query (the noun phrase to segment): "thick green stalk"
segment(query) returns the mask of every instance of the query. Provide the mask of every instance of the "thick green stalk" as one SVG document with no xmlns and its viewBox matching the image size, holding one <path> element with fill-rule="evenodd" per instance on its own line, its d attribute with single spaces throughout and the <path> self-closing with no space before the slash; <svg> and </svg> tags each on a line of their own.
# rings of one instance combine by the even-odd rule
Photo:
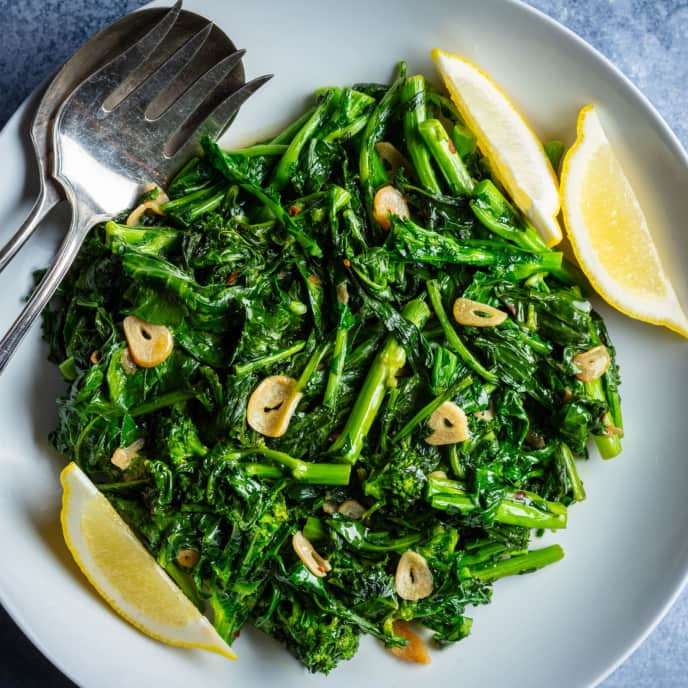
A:
<svg viewBox="0 0 688 688">
<path fill-rule="evenodd" d="M 466 156 L 474 153 L 477 145 L 477 139 L 463 124 L 456 124 L 452 129 L 451 134 L 451 138 L 458 154 L 462 159 Z"/>
<path fill-rule="evenodd" d="M 375 222 L 373 212 L 373 197 L 376 188 L 386 183 L 387 179 L 385 170 L 375 149 L 375 145 L 381 138 L 388 122 L 392 115 L 399 98 L 400 91 L 405 81 L 405 66 L 402 62 L 399 76 L 378 103 L 370 116 L 363 132 L 359 158 L 359 179 L 368 212 L 371 222 Z"/>
<path fill-rule="evenodd" d="M 288 148 L 287 144 L 278 144 L 268 143 L 266 144 L 258 144 L 241 149 L 230 150 L 224 151 L 228 155 L 250 157 L 266 157 L 281 156 L 286 152 Z"/>
<path fill-rule="evenodd" d="M 456 196 L 471 194 L 474 186 L 473 181 L 457 151 L 457 150 L 440 121 L 435 119 L 429 119 L 420 123 L 418 128 L 421 136 L 441 171 L 452 194 Z"/>
<path fill-rule="evenodd" d="M 486 369 L 472 354 L 465 345 L 449 320 L 442 303 L 442 298 L 438 282 L 435 280 L 429 280 L 426 284 L 433 310 L 444 332 L 449 348 L 460 357 L 469 368 L 479 374 L 482 378 L 488 382 L 496 384 L 499 380 L 497 375 Z"/>
<path fill-rule="evenodd" d="M 281 468 L 274 466 L 253 462 L 242 463 L 242 466 L 248 475 L 260 478 L 275 479 L 282 478 L 284 474 Z"/>
<path fill-rule="evenodd" d="M 242 458 L 258 454 L 287 469 L 293 478 L 301 482 L 310 484 L 333 485 L 347 485 L 349 481 L 351 466 L 346 464 L 339 463 L 335 464 L 327 463 L 311 463 L 293 457 L 283 452 L 265 447 L 256 447 L 239 451 L 236 454 L 237 458 Z M 253 467 L 254 474 L 260 473 Z"/>
<path fill-rule="evenodd" d="M 268 366 L 290 357 L 299 352 L 305 347 L 306 341 L 298 341 L 293 345 L 281 351 L 270 354 L 258 359 L 242 364 L 234 366 L 234 370 L 237 375 L 244 375 Z"/>
<path fill-rule="evenodd" d="M 137 406 L 130 409 L 129 413 L 132 417 L 136 417 L 150 413 L 158 410 L 195 397 L 194 392 L 187 390 L 174 390 L 160 395 L 148 401 L 142 403 Z"/>
<path fill-rule="evenodd" d="M 323 400 L 323 404 L 329 408 L 334 409 L 336 405 L 337 394 L 340 382 L 344 369 L 348 345 L 348 328 L 340 326 L 337 330 L 335 339 L 334 350 L 327 384 Z"/>
<path fill-rule="evenodd" d="M 610 434 L 606 436 L 593 435 L 594 441 L 603 459 L 610 459 L 615 457 L 621 453 L 621 436 L 617 434 Z M 591 397 L 597 400 L 607 403 L 606 397 L 603 386 L 602 379 L 598 378 L 584 383 L 586 393 Z M 602 421 L 605 427 L 613 431 L 615 427 L 613 418 L 610 412 L 606 412 L 603 417 Z"/>
<path fill-rule="evenodd" d="M 485 179 L 474 187 L 474 197 L 470 204 L 473 211 L 478 220 L 488 229 L 498 236 L 511 242 L 525 250 L 536 252 L 544 252 L 549 250 L 544 242 L 533 227 L 523 221 L 515 209 L 507 200 L 491 180 Z"/>
<path fill-rule="evenodd" d="M 269 143 L 275 145 L 290 144 L 295 135 L 298 133 L 315 112 L 317 106 L 313 106 L 302 115 L 291 123 L 279 134 L 272 139 Z"/>
<path fill-rule="evenodd" d="M 359 457 L 366 437 L 378 413 L 388 388 L 396 384 L 396 374 L 406 363 L 406 353 L 403 347 L 391 334 L 370 368 L 350 414 L 342 431 L 329 451 L 336 460 L 350 464 L 355 463 Z M 402 316 L 418 328 L 422 328 L 431 313 L 423 300 L 417 299 L 408 303 L 402 311 Z"/>
<path fill-rule="evenodd" d="M 320 364 L 322 360 L 329 352 L 331 344 L 327 343 L 326 344 L 316 349 L 312 354 L 296 384 L 294 390 L 295 393 L 301 392 L 305 388 Z"/>
<path fill-rule="evenodd" d="M 403 126 L 407 149 L 419 181 L 426 189 L 435 194 L 441 194 L 441 189 L 432 166 L 430 154 L 420 135 L 419 126 L 426 118 L 426 91 L 425 78 L 421 75 L 407 77 L 401 90 L 401 102 L 404 107 Z"/>
<path fill-rule="evenodd" d="M 461 570 L 461 576 L 476 578 L 484 582 L 491 582 L 507 576 L 518 575 L 535 571 L 560 560 L 564 557 L 563 549 L 558 545 L 552 545 L 541 549 L 528 551 L 527 553 L 510 557 L 485 566 L 471 568 L 467 567 Z"/>
<path fill-rule="evenodd" d="M 565 471 L 570 485 L 572 495 L 576 502 L 580 502 L 585 500 L 586 496 L 583 484 L 578 473 L 573 454 L 568 446 L 562 442 L 557 453 L 557 456 Z"/>
<path fill-rule="evenodd" d="M 520 490 L 506 495 L 499 504 L 494 518 L 497 522 L 531 528 L 561 529 L 567 526 L 567 509 L 563 504 L 545 500 L 533 493 Z M 452 513 L 458 512 L 466 514 L 476 511 L 478 507 L 471 496 L 463 488 L 460 482 L 432 475 L 428 479 L 426 498 L 433 508 Z"/>
<path fill-rule="evenodd" d="M 427 97 L 428 102 L 434 106 L 440 115 L 445 116 L 449 116 L 454 122 L 459 123 L 463 121 L 456 107 L 451 99 L 433 90 L 428 90 Z"/>
<path fill-rule="evenodd" d="M 329 90 L 323 96 L 321 101 L 312 114 L 302 127 L 295 135 L 274 170 L 270 182 L 273 188 L 280 190 L 287 184 L 292 175 L 297 164 L 301 151 L 306 144 L 317 132 L 321 127 L 330 111 L 330 107 L 336 94 L 336 90 Z"/>
</svg>

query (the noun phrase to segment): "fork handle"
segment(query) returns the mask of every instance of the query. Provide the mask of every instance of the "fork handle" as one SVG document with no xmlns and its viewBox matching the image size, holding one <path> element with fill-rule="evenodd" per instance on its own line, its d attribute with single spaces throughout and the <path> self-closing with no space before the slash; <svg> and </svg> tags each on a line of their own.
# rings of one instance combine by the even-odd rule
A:
<svg viewBox="0 0 688 688">
<path fill-rule="evenodd" d="M 36 318 L 47 305 L 72 265 L 87 234 L 94 221 L 92 216 L 85 217 L 73 206 L 71 225 L 65 237 L 51 266 L 41 280 L 18 317 L 11 326 L 0 342 L 0 373 L 2 373 L 14 352 L 30 328 Z"/>
<path fill-rule="evenodd" d="M 27 217 L 11 238 L 0 250 L 0 273 L 4 269 L 34 232 L 40 222 L 50 210 L 56 206 L 62 199 L 53 182 L 46 180 L 41 186 L 40 192 Z"/>
</svg>

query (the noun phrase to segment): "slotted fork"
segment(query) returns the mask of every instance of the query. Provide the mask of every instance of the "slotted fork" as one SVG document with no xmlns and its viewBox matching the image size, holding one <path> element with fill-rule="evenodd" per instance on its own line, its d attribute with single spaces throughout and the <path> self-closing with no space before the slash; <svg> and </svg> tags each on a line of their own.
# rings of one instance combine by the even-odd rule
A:
<svg viewBox="0 0 688 688">
<path fill-rule="evenodd" d="M 20 314 L 0 342 L 0 373 L 4 370 L 13 353 L 38 315 L 46 306 L 67 273 L 91 227 L 133 205 L 146 184 L 153 182 L 163 187 L 169 178 L 194 151 L 199 137 L 205 134 L 215 139 L 226 129 L 242 105 L 271 75 L 262 76 L 244 84 L 217 104 L 217 88 L 240 62 L 244 51 L 233 52 L 219 61 L 213 60 L 194 78 L 189 78 L 187 66 L 202 57 L 204 44 L 213 26 L 210 22 L 184 43 L 155 70 L 135 85 L 130 83 L 132 77 L 145 61 L 151 60 L 163 40 L 172 34 L 181 8 L 180 0 L 144 36 L 89 77 L 68 97 L 58 111 L 53 131 L 54 177 L 61 185 L 72 208 L 71 224 L 54 260 Z M 180 94 L 168 105 L 170 90 Z"/>
</svg>

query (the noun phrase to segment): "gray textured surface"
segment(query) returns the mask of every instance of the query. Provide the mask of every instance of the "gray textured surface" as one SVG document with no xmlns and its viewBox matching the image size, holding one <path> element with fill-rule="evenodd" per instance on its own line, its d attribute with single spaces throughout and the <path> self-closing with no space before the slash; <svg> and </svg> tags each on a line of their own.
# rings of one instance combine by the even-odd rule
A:
<svg viewBox="0 0 688 688">
<path fill-rule="evenodd" d="M 684 144 L 688 147 L 688 122 L 685 117 L 688 101 L 688 2 L 675 0 L 531 0 L 531 4 L 568 26 L 606 55 L 648 96 Z M 90 0 L 0 0 L 0 127 L 33 89 L 74 51 L 87 37 L 118 16 L 143 4 L 135 0 L 109 0 L 105 2 Z M 605 688 L 679 688 L 688 684 L 688 592 L 684 592 L 666 618 L 639 649 L 603 684 Z M 7 616 L 0 609 L 0 686 L 71 686 L 30 644 Z M 595 618 L 590 619 L 590 633 L 595 633 Z M 623 585 L 623 571 L 619 579 Z"/>
</svg>

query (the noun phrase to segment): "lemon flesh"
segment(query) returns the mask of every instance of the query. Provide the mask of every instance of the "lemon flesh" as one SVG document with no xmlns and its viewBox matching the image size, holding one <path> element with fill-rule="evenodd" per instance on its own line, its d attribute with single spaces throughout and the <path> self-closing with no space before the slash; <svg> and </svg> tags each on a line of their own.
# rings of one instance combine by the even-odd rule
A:
<svg viewBox="0 0 688 688">
<path fill-rule="evenodd" d="M 577 140 L 565 158 L 562 173 L 562 206 L 567 232 L 581 267 L 597 292 L 614 307 L 632 317 L 651 323 L 664 325 L 688 337 L 688 321 L 680 306 L 675 292 L 663 268 L 640 203 L 606 136 L 594 106 L 586 106 L 579 115 Z"/>
<path fill-rule="evenodd" d="M 117 613 L 147 635 L 169 644 L 213 651 L 233 660 L 237 657 L 215 630 L 207 618 L 203 616 L 162 569 L 111 505 L 76 464 L 71 463 L 62 471 L 63 498 L 61 521 L 65 541 L 79 567 L 99 593 Z"/>
<path fill-rule="evenodd" d="M 488 160 L 495 175 L 511 196 L 514 202 L 538 231 L 547 245 L 551 247 L 562 241 L 562 233 L 557 218 L 560 207 L 558 182 L 541 143 L 526 121 L 504 93 L 487 74 L 463 57 L 435 49 L 432 53 L 433 60 L 460 114 L 477 139 L 478 146 Z"/>
</svg>

